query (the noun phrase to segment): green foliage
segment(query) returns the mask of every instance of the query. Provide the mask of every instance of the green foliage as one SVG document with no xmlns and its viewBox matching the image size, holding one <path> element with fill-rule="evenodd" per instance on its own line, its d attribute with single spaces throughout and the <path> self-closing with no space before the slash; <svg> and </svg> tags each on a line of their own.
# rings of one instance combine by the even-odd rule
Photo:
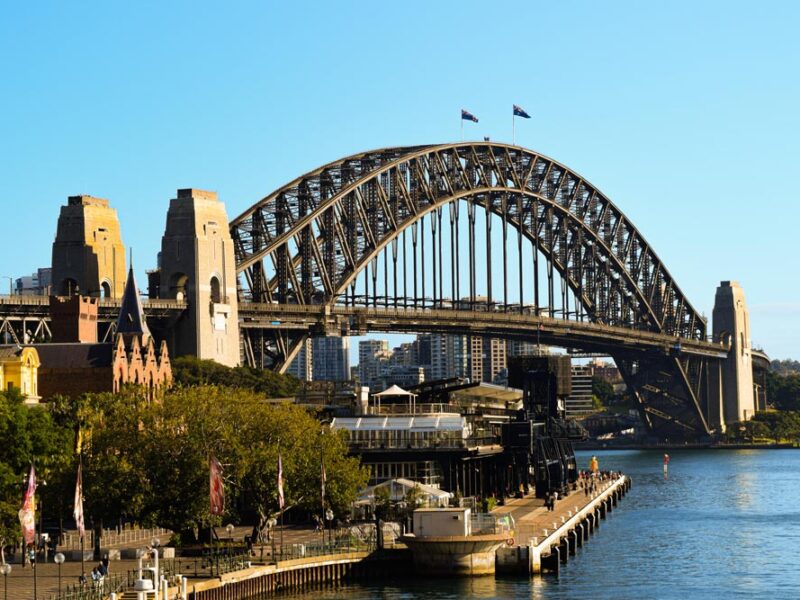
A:
<svg viewBox="0 0 800 600">
<path fill-rule="evenodd" d="M 595 409 L 602 409 L 602 407 L 613 403 L 615 396 L 613 386 L 606 380 L 595 375 L 592 379 L 592 385 L 593 403 L 595 398 L 599 399 L 600 407 Z"/>
<path fill-rule="evenodd" d="M 349 458 L 345 441 L 339 433 L 325 431 L 311 413 L 293 404 L 268 402 L 259 394 L 247 389 L 202 386 L 178 388 L 165 394 L 161 404 L 145 404 L 133 394 L 95 397 L 91 420 L 91 433 L 86 450 L 84 483 L 88 514 L 107 520 L 123 512 L 145 523 L 155 523 L 181 533 L 181 541 L 192 539 L 194 532 L 222 522 L 241 522 L 249 517 L 262 523 L 278 511 L 277 490 L 277 457 L 282 454 L 286 503 L 318 512 L 320 508 L 321 461 L 324 456 L 327 474 L 327 505 L 340 515 L 346 511 L 359 489 L 365 485 L 368 475 L 357 459 Z M 210 517 L 208 510 L 208 458 L 213 453 L 223 466 L 226 489 L 226 514 L 223 519 Z"/>
<path fill-rule="evenodd" d="M 784 360 L 775 360 L 771 361 L 770 366 L 771 370 L 781 375 L 786 375 L 792 373 L 800 373 L 800 361 L 788 359 Z"/>
<path fill-rule="evenodd" d="M 96 527 L 114 522 L 122 515 L 145 524 L 158 524 L 176 531 L 184 543 L 194 540 L 197 531 L 214 523 L 256 521 L 261 525 L 278 512 L 277 489 L 277 457 L 282 454 L 286 506 L 320 512 L 321 460 L 326 464 L 326 507 L 343 516 L 368 478 L 368 471 L 347 454 L 347 445 L 342 433 L 321 425 L 312 413 L 293 404 L 269 402 L 264 395 L 284 395 L 297 383 L 287 378 L 272 379 L 258 376 L 257 385 L 178 387 L 164 394 L 162 403 L 150 403 L 133 389 L 119 394 L 90 394 L 73 400 L 58 398 L 44 406 L 27 407 L 18 394 L 0 393 L 0 436 L 6 443 L 0 445 L 0 541 L 12 542 L 20 536 L 17 514 L 22 501 L 24 482 L 31 461 L 35 459 L 39 482 L 48 481 L 39 488 L 46 519 L 71 518 L 77 463 L 75 448 L 77 431 L 82 431 L 84 500 L 87 527 L 92 521 Z M 226 491 L 226 515 L 212 519 L 208 512 L 208 457 L 213 453 L 223 465 Z M 197 371 L 199 377 L 208 377 L 204 367 Z"/>
<path fill-rule="evenodd" d="M 36 464 L 37 478 L 40 484 L 37 494 L 48 506 L 58 494 L 58 476 L 72 461 L 71 451 L 75 436 L 71 429 L 60 424 L 54 418 L 48 406 L 26 406 L 17 390 L 6 392 L 0 392 L 0 438 L 4 443 L 0 444 L 0 545 L 17 541 L 21 534 L 17 514 L 21 506 L 26 478 L 32 462 Z"/>
<path fill-rule="evenodd" d="M 603 403 L 597 395 L 593 394 L 592 397 L 592 406 L 593 410 L 598 411 L 602 411 L 605 407 Z"/>
<path fill-rule="evenodd" d="M 248 389 L 265 395 L 269 398 L 293 397 L 299 390 L 300 386 L 299 381 L 291 375 L 283 375 L 267 370 L 262 370 L 244 366 L 231 368 L 209 360 L 203 360 L 190 356 L 184 356 L 173 359 L 171 363 L 175 384 L 183 386 L 213 385 Z"/>
<path fill-rule="evenodd" d="M 391 506 L 391 496 L 389 488 L 385 486 L 375 488 L 374 492 L 375 504 L 375 512 L 377 517 L 384 520 L 388 518 Z"/>
<path fill-rule="evenodd" d="M 727 441 L 732 442 L 800 442 L 800 412 L 794 411 L 768 411 L 759 413 L 751 420 L 729 426 L 725 436 Z"/>
<path fill-rule="evenodd" d="M 770 404 L 779 409 L 796 411 L 800 410 L 800 373 L 790 372 L 785 375 L 772 371 L 767 371 L 767 397 Z"/>
</svg>

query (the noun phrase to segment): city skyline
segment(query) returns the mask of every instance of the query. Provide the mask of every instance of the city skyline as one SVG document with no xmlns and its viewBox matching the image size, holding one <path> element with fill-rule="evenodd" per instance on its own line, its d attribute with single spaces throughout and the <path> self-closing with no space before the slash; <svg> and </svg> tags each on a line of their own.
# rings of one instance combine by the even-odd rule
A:
<svg viewBox="0 0 800 600">
<path fill-rule="evenodd" d="M 710 319 L 716 285 L 730 279 L 741 282 L 751 314 L 753 342 L 775 358 L 797 357 L 794 342 L 800 333 L 799 281 L 783 277 L 783 256 L 790 252 L 795 194 L 789 174 L 798 151 L 798 81 L 785 76 L 800 54 L 791 29 L 800 8 L 787 2 L 761 7 L 715 3 L 644 6 L 623 3 L 609 8 L 579 2 L 567 7 L 505 7 L 517 18 L 488 23 L 472 17 L 479 4 L 426 6 L 426 23 L 415 22 L 413 30 L 390 26 L 390 7 L 375 6 L 366 14 L 355 6 L 303 8 L 242 3 L 224 14 L 185 3 L 162 7 L 67 7 L 54 4 L 10 7 L 2 28 L 7 83 L 14 92 L 1 98 L 7 142 L 0 168 L 7 189 L 3 216 L 18 224 L 7 231 L 8 250 L 0 259 L 0 276 L 21 277 L 47 265 L 59 207 L 69 195 L 86 193 L 109 199 L 119 213 L 124 244 L 133 248 L 137 274 L 155 266 L 168 201 L 180 186 L 217 190 L 231 219 L 272 190 L 317 165 L 365 148 L 458 140 L 462 107 L 481 120 L 464 126 L 464 138 L 511 142 L 512 103 L 521 106 L 534 118 L 516 123 L 516 141 L 573 167 L 616 203 L 650 242 L 694 305 Z M 433 53 L 450 53 L 434 40 L 451 38 L 459 32 L 465 39 L 501 36 L 507 46 L 502 61 L 482 52 L 466 52 L 445 70 L 417 66 Z M 358 52 L 366 78 L 346 76 L 342 58 Z M 571 36 L 562 36 L 558 28 L 530 27 L 530 23 L 570 21 Z M 58 54 L 37 39 L 62 39 Z M 305 32 L 303 45 L 291 42 L 298 26 Z M 397 68 L 409 75 L 407 83 L 397 84 Z M 360 44 L 383 50 L 365 57 Z"/>
</svg>

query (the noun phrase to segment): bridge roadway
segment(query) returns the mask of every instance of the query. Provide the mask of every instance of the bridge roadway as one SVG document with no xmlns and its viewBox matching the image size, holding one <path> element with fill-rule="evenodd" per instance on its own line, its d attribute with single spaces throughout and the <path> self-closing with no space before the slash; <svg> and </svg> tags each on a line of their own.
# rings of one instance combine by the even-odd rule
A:
<svg viewBox="0 0 800 600">
<path fill-rule="evenodd" d="M 535 340 L 544 344 L 603 352 L 617 353 L 651 351 L 669 355 L 686 354 L 715 359 L 723 359 L 728 355 L 729 346 L 713 342 L 680 338 L 675 336 L 600 324 L 509 312 L 448 309 L 431 309 L 306 305 L 290 305 L 243 303 L 239 305 L 240 327 L 245 328 L 311 331 L 317 333 L 346 333 L 350 335 L 362 335 L 369 332 L 408 333 L 428 332 L 449 333 L 466 333 L 511 339 Z"/>
<path fill-rule="evenodd" d="M 513 339 L 535 340 L 544 344 L 601 352 L 652 351 L 668 355 L 684 354 L 724 360 L 730 348 L 726 345 L 705 341 L 680 338 L 674 336 L 595 323 L 561 319 L 539 315 L 497 311 L 419 308 L 361 307 L 338 305 L 290 305 L 242 302 L 239 306 L 240 326 L 245 329 L 267 329 L 316 333 L 362 335 L 368 332 L 407 333 L 466 333 Z M 49 298 L 42 296 L 0 296 L 0 332 L 8 322 L 35 323 L 40 327 L 49 320 Z M 149 321 L 174 320 L 187 308 L 187 302 L 178 300 L 149 299 L 142 302 Z M 118 299 L 100 299 L 98 320 L 108 323 L 116 320 L 122 302 Z"/>
</svg>

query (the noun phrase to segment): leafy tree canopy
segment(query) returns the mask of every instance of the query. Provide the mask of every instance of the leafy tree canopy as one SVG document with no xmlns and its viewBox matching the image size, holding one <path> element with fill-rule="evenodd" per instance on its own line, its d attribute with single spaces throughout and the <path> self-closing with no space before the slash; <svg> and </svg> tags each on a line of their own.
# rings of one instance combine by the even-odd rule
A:
<svg viewBox="0 0 800 600">
<path fill-rule="evenodd" d="M 790 373 L 785 376 L 773 371 L 767 371 L 767 394 L 768 402 L 780 410 L 791 410 L 796 411 L 800 410 L 800 373 Z"/>
<path fill-rule="evenodd" d="M 180 387 L 165 394 L 161 404 L 147 404 L 133 393 L 93 397 L 84 461 L 84 491 L 87 513 L 98 519 L 114 519 L 122 512 L 145 523 L 154 523 L 182 533 L 182 539 L 191 539 L 196 532 L 221 522 L 255 522 L 262 526 L 267 518 L 277 513 L 277 460 L 282 456 L 286 505 L 320 512 L 321 461 L 325 461 L 327 506 L 340 516 L 347 511 L 358 490 L 366 484 L 368 475 L 357 459 L 348 457 L 344 438 L 322 426 L 309 411 L 290 403 L 276 403 L 265 400 L 262 394 L 246 389 L 208 385 L 195 387 Z M 226 515 L 222 519 L 209 516 L 208 458 L 212 454 L 223 464 L 226 492 Z"/>
<path fill-rule="evenodd" d="M 248 389 L 265 395 L 269 398 L 293 397 L 299 390 L 300 386 L 299 380 L 289 374 L 280 374 L 267 370 L 254 369 L 246 366 L 228 367 L 211 360 L 203 360 L 190 356 L 174 358 L 171 362 L 175 384 L 184 386 L 213 385 Z"/>
<path fill-rule="evenodd" d="M 592 391 L 593 397 L 596 397 L 599 401 L 601 405 L 608 405 L 612 403 L 615 397 L 614 389 L 611 383 L 601 377 L 593 376 L 592 379 Z"/>
</svg>

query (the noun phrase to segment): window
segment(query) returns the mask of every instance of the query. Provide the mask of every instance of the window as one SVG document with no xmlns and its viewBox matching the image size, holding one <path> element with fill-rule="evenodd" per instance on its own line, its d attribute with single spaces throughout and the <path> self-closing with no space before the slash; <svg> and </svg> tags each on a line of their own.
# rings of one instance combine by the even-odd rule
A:
<svg viewBox="0 0 800 600">
<path fill-rule="evenodd" d="M 210 283 L 211 291 L 211 302 L 216 304 L 217 303 L 221 303 L 222 300 L 220 282 L 216 276 L 212 276 Z"/>
</svg>

